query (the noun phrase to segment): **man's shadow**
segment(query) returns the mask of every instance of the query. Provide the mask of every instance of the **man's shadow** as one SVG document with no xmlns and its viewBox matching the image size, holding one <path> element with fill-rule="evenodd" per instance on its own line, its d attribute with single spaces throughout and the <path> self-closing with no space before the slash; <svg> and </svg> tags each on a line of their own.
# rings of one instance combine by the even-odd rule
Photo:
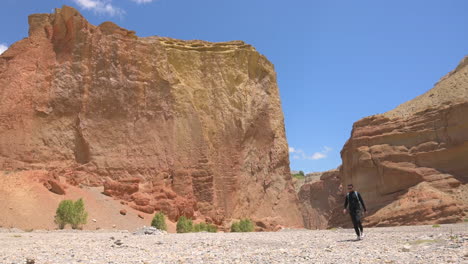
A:
<svg viewBox="0 0 468 264">
<path fill-rule="evenodd" d="M 349 242 L 359 242 L 363 240 L 351 239 L 346 239 L 348 240 L 344 240 L 336 241 L 340 243 Z"/>
</svg>

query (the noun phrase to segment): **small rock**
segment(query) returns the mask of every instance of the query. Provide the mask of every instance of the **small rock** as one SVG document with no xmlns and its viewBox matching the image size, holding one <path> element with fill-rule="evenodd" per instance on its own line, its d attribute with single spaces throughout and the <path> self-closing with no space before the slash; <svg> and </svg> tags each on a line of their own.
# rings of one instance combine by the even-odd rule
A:
<svg viewBox="0 0 468 264">
<path fill-rule="evenodd" d="M 115 245 L 120 246 L 124 243 L 120 240 L 116 240 L 114 243 Z"/>
<path fill-rule="evenodd" d="M 92 219 L 93 222 L 97 222 L 97 220 L 96 219 Z"/>
<path fill-rule="evenodd" d="M 117 228 L 116 227 L 115 223 L 114 225 L 112 225 L 113 228 Z"/>
<path fill-rule="evenodd" d="M 140 214 L 138 214 L 138 217 L 142 219 L 144 219 L 144 217 Z"/>
<path fill-rule="evenodd" d="M 128 212 L 124 209 L 121 209 L 120 212 L 121 215 L 126 215 L 127 213 Z"/>
<path fill-rule="evenodd" d="M 132 234 L 137 235 L 156 235 L 165 234 L 168 232 L 161 230 L 160 230 L 156 228 L 151 226 L 149 227 L 144 226 L 146 227 L 141 228 L 137 230 Z"/>
<path fill-rule="evenodd" d="M 35 260 L 31 258 L 27 258 L 26 260 L 26 264 L 35 264 Z"/>
<path fill-rule="evenodd" d="M 64 195 L 65 193 L 65 189 L 58 181 L 54 180 L 49 180 L 43 184 L 49 191 L 59 195 Z"/>
<path fill-rule="evenodd" d="M 403 252 L 409 252 L 411 248 L 411 246 L 409 245 L 404 245 L 402 249 L 400 250 Z"/>
</svg>

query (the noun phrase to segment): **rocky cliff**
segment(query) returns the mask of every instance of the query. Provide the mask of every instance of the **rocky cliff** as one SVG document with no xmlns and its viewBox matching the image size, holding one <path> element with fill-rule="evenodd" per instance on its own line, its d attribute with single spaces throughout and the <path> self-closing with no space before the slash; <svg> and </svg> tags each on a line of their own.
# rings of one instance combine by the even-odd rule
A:
<svg viewBox="0 0 468 264">
<path fill-rule="evenodd" d="M 108 22 L 94 27 L 74 9 L 65 6 L 51 14 L 36 14 L 29 17 L 29 37 L 13 44 L 0 58 L 0 171 L 30 171 L 56 181 L 63 179 L 71 185 L 104 186 L 104 193 L 123 200 L 134 208 L 149 213 L 163 210 L 173 221 L 182 215 L 203 219 L 221 225 L 231 218 L 250 217 L 268 227 L 277 225 L 303 226 L 289 170 L 288 150 L 278 89 L 273 65 L 251 46 L 239 41 L 212 43 L 201 41 L 184 41 L 161 37 L 137 37 L 135 33 Z"/>
<path fill-rule="evenodd" d="M 456 69 L 443 78 L 428 92 L 384 114 L 367 117 L 355 123 L 350 138 L 341 152 L 343 162 L 341 175 L 343 186 L 351 182 L 362 193 L 372 214 L 366 219 L 367 225 L 382 225 L 445 223 L 462 221 L 468 205 L 468 61 L 466 57 Z"/>
<path fill-rule="evenodd" d="M 340 178 L 340 171 L 337 169 L 324 172 L 317 172 L 312 174 L 308 174 L 311 179 L 305 182 L 300 188 L 298 192 L 298 196 L 301 207 L 301 210 L 305 227 L 311 229 L 324 229 L 330 227 L 329 224 L 332 220 L 336 222 L 338 218 L 342 221 L 343 217 L 339 213 L 342 209 L 344 196 Z M 319 180 L 311 180 L 317 177 L 319 177 Z"/>
</svg>

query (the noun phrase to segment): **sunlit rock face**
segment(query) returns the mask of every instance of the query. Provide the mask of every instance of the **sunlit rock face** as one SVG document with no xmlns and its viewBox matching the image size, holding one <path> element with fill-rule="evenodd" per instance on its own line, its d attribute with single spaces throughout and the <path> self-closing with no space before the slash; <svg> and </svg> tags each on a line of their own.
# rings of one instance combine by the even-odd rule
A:
<svg viewBox="0 0 468 264">
<path fill-rule="evenodd" d="M 341 171 L 342 185 L 353 183 L 366 199 L 372 215 L 366 219 L 367 225 L 383 225 L 445 223 L 462 221 L 467 212 L 468 198 L 468 61 L 466 57 L 456 69 L 440 80 L 435 87 L 424 94 L 399 106 L 395 109 L 384 114 L 367 117 L 355 123 L 350 138 L 341 152 L 343 163 Z"/>
<path fill-rule="evenodd" d="M 0 170 L 45 170 L 53 178 L 64 177 L 70 185 L 105 186 L 104 193 L 127 201 L 130 206 L 145 212 L 164 211 L 173 221 L 182 215 L 204 219 L 221 225 L 231 218 L 249 217 L 272 226 L 303 226 L 290 176 L 288 150 L 274 66 L 251 46 L 239 41 L 216 43 L 201 41 L 185 41 L 160 37 L 137 37 L 135 33 L 108 22 L 94 27 L 74 9 L 65 6 L 52 14 L 36 14 L 29 17 L 29 37 L 13 44 L 0 58 Z"/>
</svg>

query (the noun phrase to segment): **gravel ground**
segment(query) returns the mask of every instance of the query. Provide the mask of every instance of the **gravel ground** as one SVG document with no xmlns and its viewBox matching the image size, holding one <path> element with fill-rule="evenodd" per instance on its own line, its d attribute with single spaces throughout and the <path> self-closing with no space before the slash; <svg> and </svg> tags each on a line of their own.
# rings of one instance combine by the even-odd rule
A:
<svg viewBox="0 0 468 264">
<path fill-rule="evenodd" d="M 139 235 L 126 231 L 39 231 L 25 232 L 18 230 L 0 229 L 0 264 L 26 263 L 27 259 L 31 259 L 30 263 L 51 263 L 64 264 L 81 263 L 85 264 L 94 263 L 116 264 L 121 263 L 287 263 L 441 263 L 468 263 L 468 223 L 437 226 L 415 226 L 365 229 L 366 237 L 360 241 L 355 241 L 354 231 L 350 229 L 322 230 L 285 230 L 278 232 L 250 233 L 205 233 Z"/>
</svg>

